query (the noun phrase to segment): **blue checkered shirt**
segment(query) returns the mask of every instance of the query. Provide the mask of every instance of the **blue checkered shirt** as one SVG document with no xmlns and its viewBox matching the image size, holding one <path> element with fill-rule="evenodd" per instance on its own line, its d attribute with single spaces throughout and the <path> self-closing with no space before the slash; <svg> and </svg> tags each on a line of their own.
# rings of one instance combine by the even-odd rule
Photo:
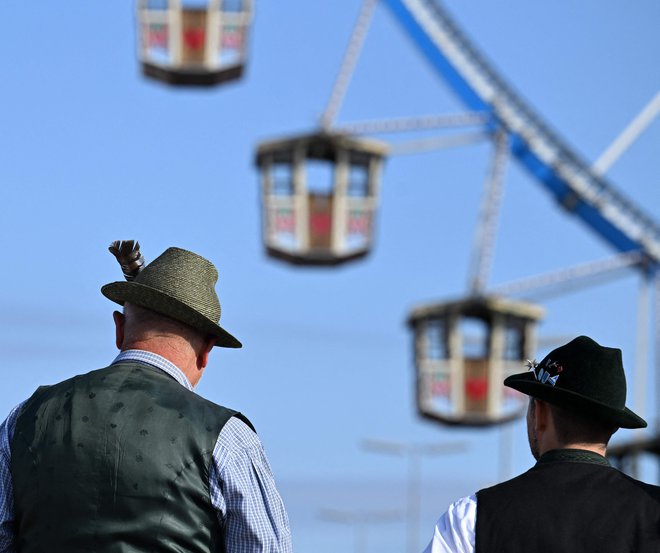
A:
<svg viewBox="0 0 660 553">
<path fill-rule="evenodd" d="M 209 473 L 210 498 L 224 532 L 226 553 L 290 553 L 292 549 L 288 519 L 283 503 L 275 486 L 273 475 L 262 446 L 256 434 L 245 423 L 233 416 L 225 425 L 218 436 Z M 13 490 L 10 468 L 10 446 L 21 404 L 12 410 L 7 418 L 0 426 L 0 553 L 16 553 L 14 532 Z M 181 370 L 166 359 L 153 353 L 137 350 L 128 350 L 120 354 L 113 362 L 128 361 L 144 363 L 161 369 L 191 391 L 192 386 Z"/>
</svg>

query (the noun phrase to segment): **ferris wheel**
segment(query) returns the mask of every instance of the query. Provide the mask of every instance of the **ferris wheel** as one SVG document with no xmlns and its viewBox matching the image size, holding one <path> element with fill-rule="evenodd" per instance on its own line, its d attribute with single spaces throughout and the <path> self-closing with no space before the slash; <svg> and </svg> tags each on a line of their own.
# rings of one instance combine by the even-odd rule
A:
<svg viewBox="0 0 660 553">
<path fill-rule="evenodd" d="M 263 240 L 267 255 L 290 264 L 313 266 L 333 266 L 352 262 L 370 253 L 376 226 L 378 195 L 383 159 L 408 149 L 465 145 L 490 139 L 494 151 L 475 236 L 466 297 L 441 303 L 423 304 L 409 314 L 408 323 L 414 334 L 417 407 L 423 417 L 452 425 L 492 425 L 512 419 L 522 413 L 521 397 L 507 394 L 499 382 L 533 356 L 537 346 L 536 323 L 545 315 L 542 307 L 510 297 L 537 288 L 561 288 L 630 266 L 643 275 L 640 298 L 648 303 L 648 287 L 653 283 L 660 292 L 660 224 L 612 185 L 604 175 L 617 158 L 660 112 L 660 94 L 656 96 L 615 142 L 593 165 L 586 162 L 549 128 L 492 67 L 452 19 L 439 0 L 381 0 L 440 77 L 453 89 L 468 111 L 463 113 L 335 125 L 334 121 L 346 92 L 377 1 L 364 0 L 336 82 L 318 128 L 309 134 L 261 142 L 255 160 L 261 176 Z M 522 280 L 490 290 L 488 283 L 507 159 L 516 160 L 559 206 L 607 243 L 616 252 L 613 257 Z M 435 128 L 441 129 L 469 129 L 425 143 L 393 146 L 361 136 Z M 463 331 L 465 321 L 481 328 L 476 341 Z M 649 340 L 641 329 L 638 343 L 647 348 Z M 655 329 L 656 353 L 660 342 L 660 328 Z"/>
</svg>

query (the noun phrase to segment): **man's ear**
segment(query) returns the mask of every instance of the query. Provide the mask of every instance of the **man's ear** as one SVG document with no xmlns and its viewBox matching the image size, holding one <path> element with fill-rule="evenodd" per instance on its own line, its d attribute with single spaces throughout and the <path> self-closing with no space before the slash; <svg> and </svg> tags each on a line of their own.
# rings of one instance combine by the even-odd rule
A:
<svg viewBox="0 0 660 553">
<path fill-rule="evenodd" d="M 214 335 L 207 338 L 207 339 L 202 350 L 198 356 L 197 360 L 198 368 L 203 369 L 207 366 L 209 358 L 210 353 L 214 347 L 216 343 L 217 339 Z"/>
<path fill-rule="evenodd" d="M 115 324 L 116 340 L 116 345 L 119 350 L 121 350 L 123 345 L 124 337 L 125 315 L 117 311 L 113 311 L 113 319 Z"/>
<path fill-rule="evenodd" d="M 551 415 L 550 412 L 549 404 L 542 400 L 534 399 L 535 417 L 535 429 L 538 434 L 546 432 L 551 421 L 550 420 Z"/>
</svg>

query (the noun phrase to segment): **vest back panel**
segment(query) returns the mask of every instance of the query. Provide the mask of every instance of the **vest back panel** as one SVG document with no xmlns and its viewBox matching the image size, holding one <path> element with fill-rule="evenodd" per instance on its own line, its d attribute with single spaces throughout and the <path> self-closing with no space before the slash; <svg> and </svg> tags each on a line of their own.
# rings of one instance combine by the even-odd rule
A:
<svg viewBox="0 0 660 553">
<path fill-rule="evenodd" d="M 51 551 L 73 553 L 104 553 L 175 552 L 198 553 L 221 550 L 220 526 L 209 496 L 209 471 L 214 446 L 222 426 L 237 412 L 216 405 L 189 391 L 160 370 L 142 364 L 122 363 L 64 381 L 56 385 L 38 389 L 20 411 L 11 447 L 11 470 L 14 488 L 16 529 L 20 553 Z"/>
<path fill-rule="evenodd" d="M 660 488 L 637 481 L 611 467 L 579 462 L 550 462 L 537 465 L 527 472 L 507 482 L 477 492 L 476 553 L 656 553 L 660 551 Z"/>
</svg>

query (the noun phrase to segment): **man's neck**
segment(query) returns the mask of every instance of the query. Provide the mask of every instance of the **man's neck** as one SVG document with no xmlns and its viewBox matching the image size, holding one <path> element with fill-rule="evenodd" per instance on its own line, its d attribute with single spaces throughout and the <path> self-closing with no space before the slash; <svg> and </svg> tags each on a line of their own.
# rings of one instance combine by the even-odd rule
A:
<svg viewBox="0 0 660 553">
<path fill-rule="evenodd" d="M 192 385 L 195 386 L 199 380 L 200 372 L 197 368 L 196 363 L 196 357 L 187 343 L 183 344 L 174 343 L 170 340 L 149 339 L 151 340 L 135 340 L 128 343 L 122 344 L 122 351 L 133 349 L 147 351 L 159 355 L 174 364 L 181 370 Z"/>
<path fill-rule="evenodd" d="M 542 455 L 547 452 L 552 450 L 571 449 L 589 451 L 596 453 L 604 457 L 606 456 L 606 448 L 605 444 L 582 443 L 580 442 L 570 442 L 572 443 L 555 444 L 554 443 L 552 447 L 548 447 L 541 452 L 541 456 Z"/>
</svg>

